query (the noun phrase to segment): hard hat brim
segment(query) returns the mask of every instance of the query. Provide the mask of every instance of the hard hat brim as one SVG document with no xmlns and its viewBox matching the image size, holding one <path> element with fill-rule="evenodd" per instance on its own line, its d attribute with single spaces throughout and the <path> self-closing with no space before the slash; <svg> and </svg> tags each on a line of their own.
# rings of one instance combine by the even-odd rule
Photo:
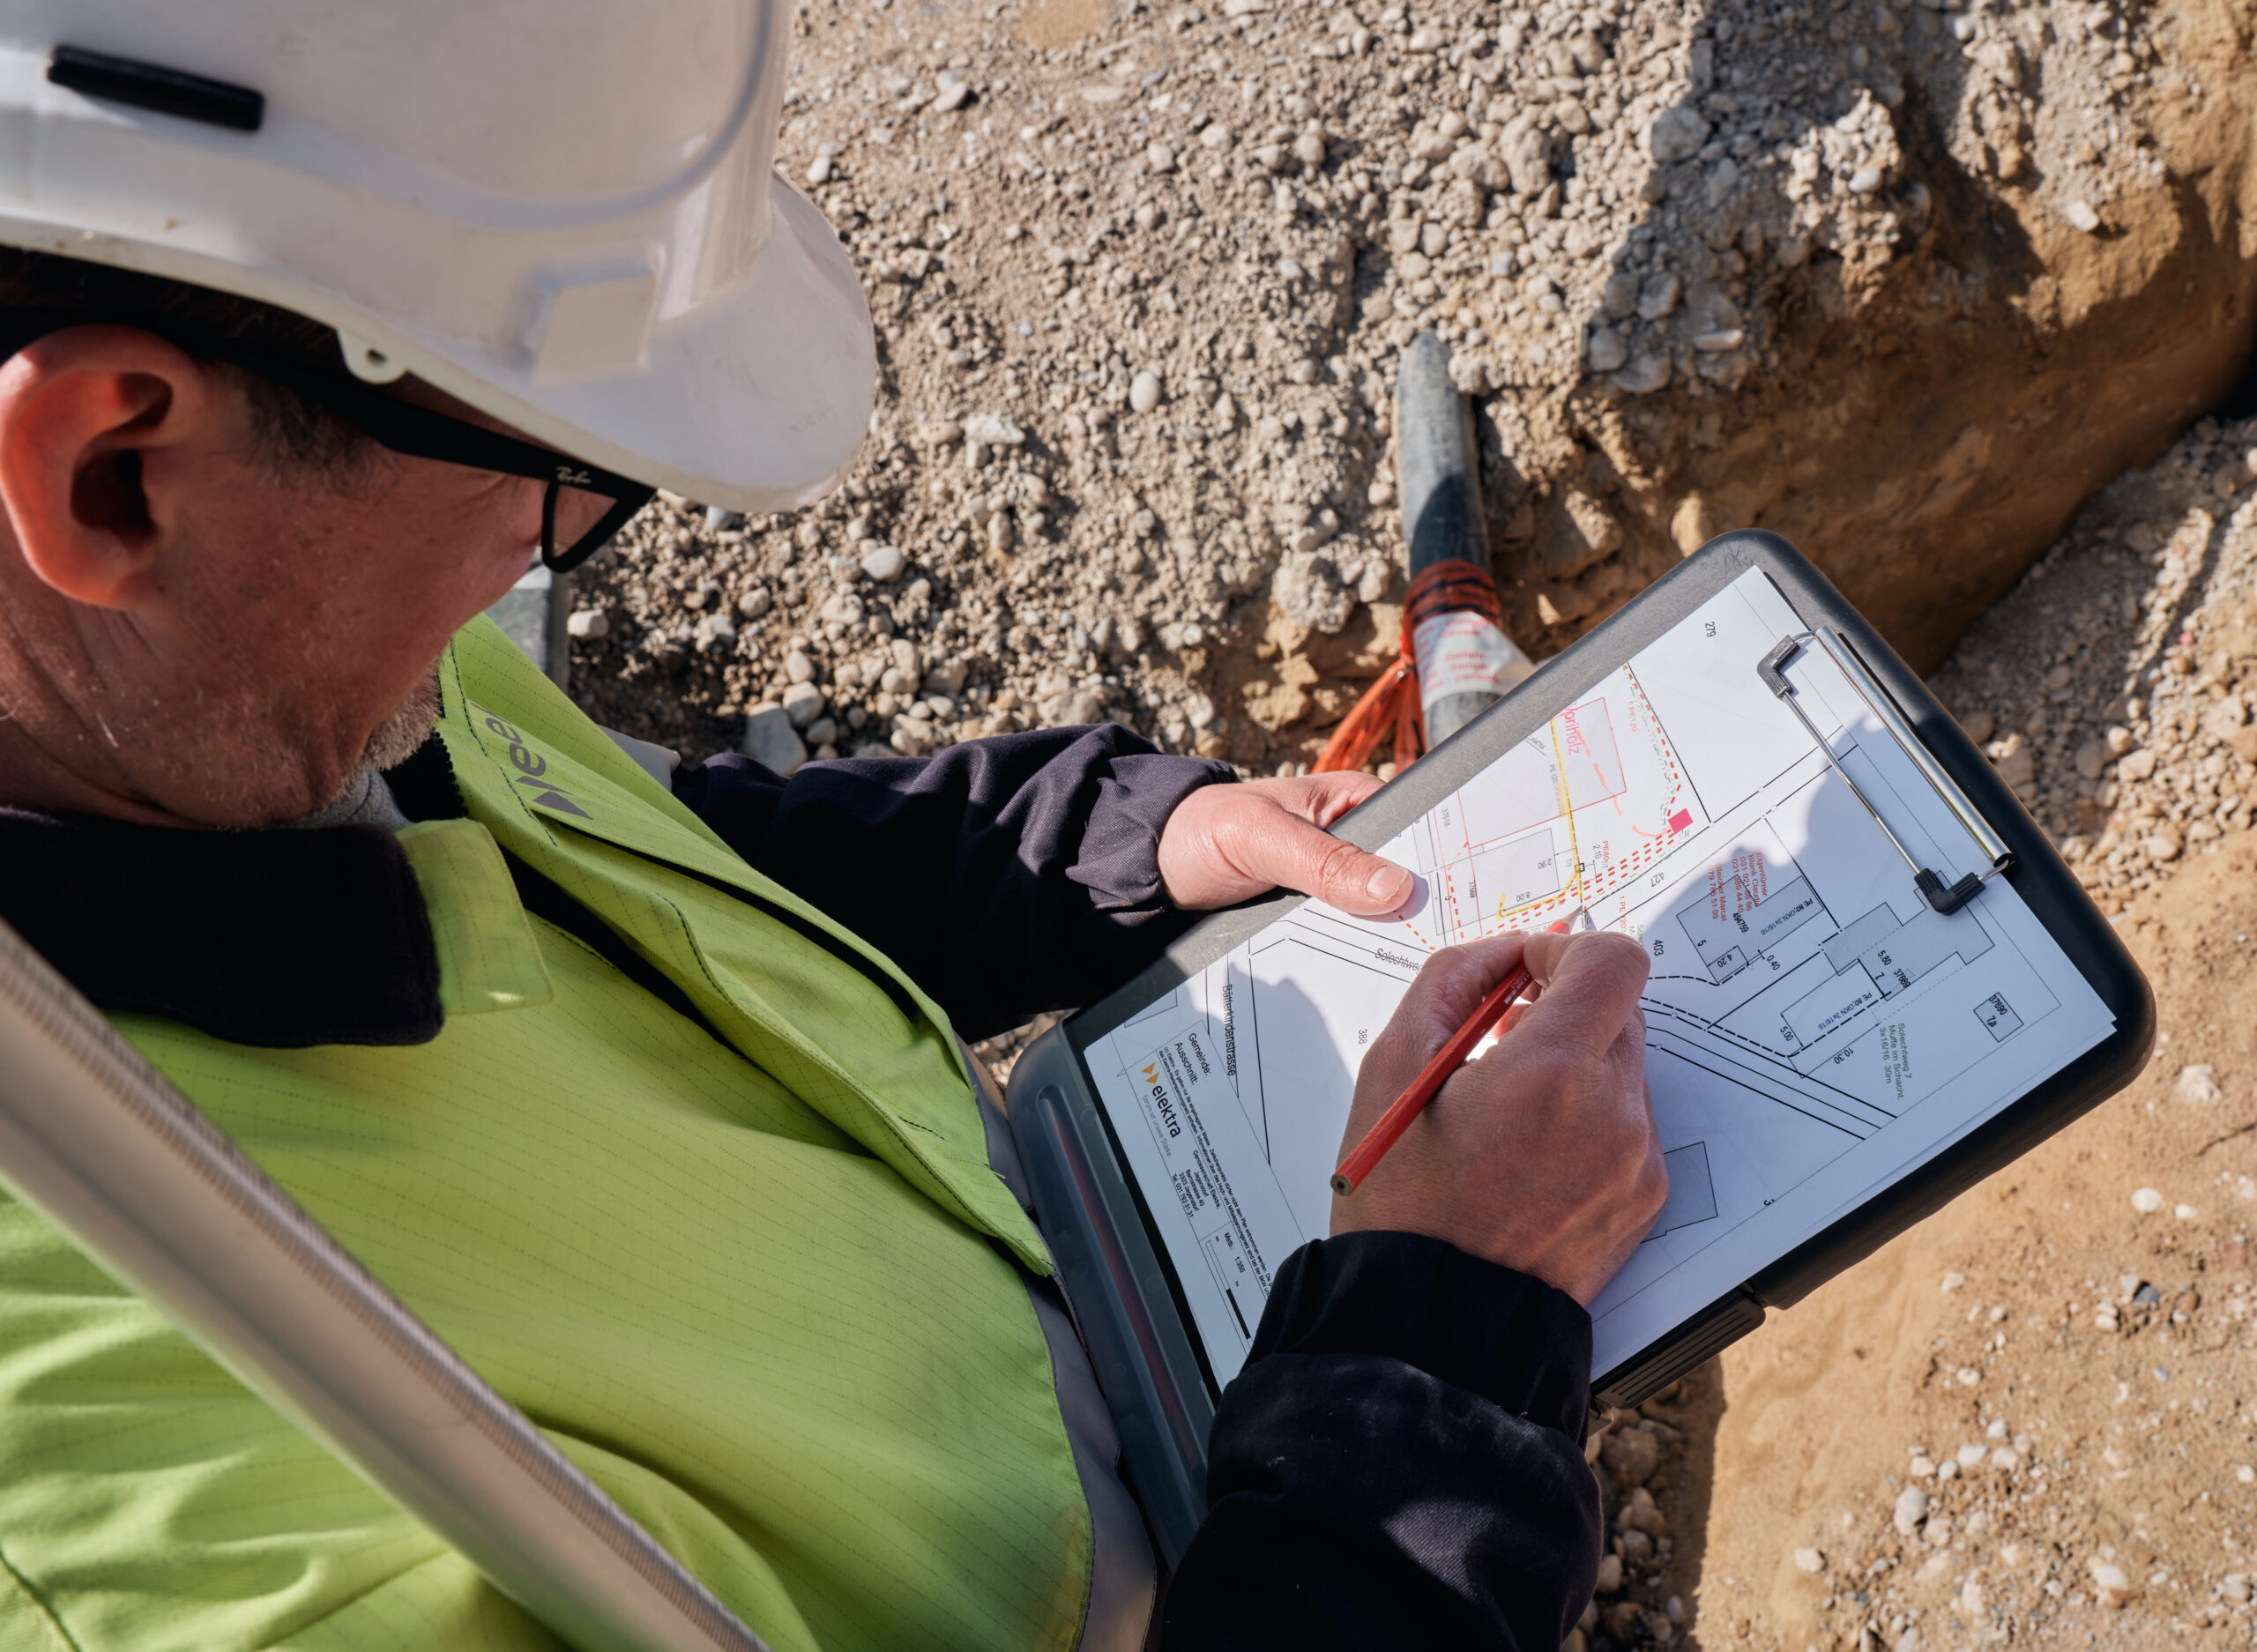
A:
<svg viewBox="0 0 2257 1652">
<path fill-rule="evenodd" d="M 876 382 L 875 339 L 867 301 L 845 248 L 816 206 L 779 175 L 768 175 L 768 233 L 730 286 L 682 318 L 651 328 L 637 358 L 607 372 L 544 376 L 535 352 L 452 339 L 359 307 L 344 294 L 201 251 L 133 234 L 70 228 L 0 210 L 0 242 L 128 267 L 277 304 L 339 330 L 341 346 L 386 360 L 389 377 L 409 372 L 562 453 L 697 502 L 754 514 L 799 509 L 825 495 L 838 482 L 866 435 Z"/>
<path fill-rule="evenodd" d="M 545 383 L 528 364 L 501 371 L 492 361 L 454 361 L 442 340 L 406 338 L 403 366 L 559 450 L 705 504 L 755 513 L 799 509 L 828 493 L 851 462 L 868 430 L 876 380 L 875 339 L 867 301 L 845 248 L 817 209 L 782 178 L 771 175 L 770 233 L 734 289 L 684 321 L 653 330 L 641 365 L 621 372 Z"/>
</svg>

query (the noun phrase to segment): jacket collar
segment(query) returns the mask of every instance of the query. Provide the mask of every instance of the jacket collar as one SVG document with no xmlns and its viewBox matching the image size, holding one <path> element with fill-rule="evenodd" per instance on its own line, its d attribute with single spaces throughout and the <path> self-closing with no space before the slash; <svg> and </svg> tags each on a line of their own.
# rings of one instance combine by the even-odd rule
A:
<svg viewBox="0 0 2257 1652">
<path fill-rule="evenodd" d="M 435 1038 L 443 1023 L 438 963 L 422 895 L 406 854 L 391 832 L 365 825 L 237 832 L 187 830 L 0 809 L 0 915 L 85 995 L 106 1012 L 139 1012 L 173 1020 L 234 1043 L 287 1049 L 327 1044 L 411 1045 Z"/>
</svg>

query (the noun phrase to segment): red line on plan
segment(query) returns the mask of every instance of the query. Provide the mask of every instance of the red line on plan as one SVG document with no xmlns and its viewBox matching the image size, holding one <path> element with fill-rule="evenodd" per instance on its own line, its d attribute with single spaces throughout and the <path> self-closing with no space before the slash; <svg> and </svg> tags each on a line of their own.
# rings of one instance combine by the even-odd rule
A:
<svg viewBox="0 0 2257 1652">
<path fill-rule="evenodd" d="M 1691 810 L 1674 807 L 1685 784 L 1671 746 L 1665 737 L 1656 740 L 1653 747 L 1667 774 L 1670 786 L 1661 807 L 1669 812 L 1665 833 L 1652 833 L 1632 824 L 1631 830 L 1648 843 L 1607 868 L 1612 882 L 1586 883 L 1579 889 L 1568 889 L 1517 910 L 1515 917 L 1523 924 L 1572 904 L 1592 905 L 1613 896 L 1662 857 L 1670 841 L 1693 825 Z M 1583 726 L 1582 718 L 1596 705 L 1612 744 L 1612 718 L 1602 697 L 1561 713 L 1564 750 L 1590 760 L 1601 794 L 1577 807 L 1586 807 L 1619 798 L 1627 788 L 1627 770 L 1611 782 Z M 1444 934 L 1466 926 L 1453 859 L 1429 876 L 1430 901 L 1442 906 L 1437 914 Z M 1486 839 L 1477 846 L 1471 837 L 1462 794 L 1452 794 L 1457 815 L 1453 823 L 1464 845 L 1462 859 L 1469 865 L 1473 852 L 1505 838 Z M 1621 671 L 1653 731 L 1658 735 L 1661 725 L 1634 672 L 1626 665 Z M 1413 941 L 1429 953 L 1436 949 L 1407 919 L 1398 920 Z M 1479 934 L 1488 915 L 1475 912 L 1471 927 Z M 1628 720 L 1635 732 L 1638 721 L 1634 707 Z"/>
</svg>

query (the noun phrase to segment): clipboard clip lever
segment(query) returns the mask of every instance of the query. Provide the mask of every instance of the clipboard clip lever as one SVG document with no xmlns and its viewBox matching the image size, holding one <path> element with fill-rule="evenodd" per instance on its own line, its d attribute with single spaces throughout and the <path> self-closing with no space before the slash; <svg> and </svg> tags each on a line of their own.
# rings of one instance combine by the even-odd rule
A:
<svg viewBox="0 0 2257 1652">
<path fill-rule="evenodd" d="M 1948 915 L 1966 906 L 1990 880 L 2012 865 L 2012 852 L 1924 747 L 1881 686 L 1842 637 L 1828 629 L 1783 637 L 1759 662 L 1756 672 L 1767 688 L 1793 712 L 1836 775 L 1870 816 L 1913 874 L 1917 889 L 1936 912 Z M 1916 859 L 1834 752 L 1800 703 L 1784 670 L 1812 642 L 1820 644 L 1932 785 L 1992 863 L 1989 872 L 1967 874 L 1952 882 Z"/>
</svg>

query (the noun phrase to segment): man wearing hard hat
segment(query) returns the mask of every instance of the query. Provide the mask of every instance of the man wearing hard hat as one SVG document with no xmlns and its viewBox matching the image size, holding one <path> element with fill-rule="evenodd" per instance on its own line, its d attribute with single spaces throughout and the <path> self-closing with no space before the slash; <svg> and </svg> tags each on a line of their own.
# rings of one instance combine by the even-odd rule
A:
<svg viewBox="0 0 2257 1652">
<path fill-rule="evenodd" d="M 1210 1440 L 1210 1517 L 1173 1578 L 1159 1577 L 1040 1236 L 990 1161 L 1002 1148 L 956 1042 L 1117 985 L 1200 910 L 1283 882 L 1369 914 L 1392 910 L 1409 875 L 1321 830 L 1374 784 L 1358 777 L 1247 784 L 1105 725 L 975 742 L 930 759 L 809 764 L 787 782 L 739 757 L 658 785 L 477 616 L 539 554 L 569 569 L 660 488 L 748 512 L 806 504 L 849 463 L 874 391 L 871 324 L 838 238 L 771 167 L 790 14 L 778 0 L 520 7 L 319 0 L 19 0 L 0 33 L 0 912 L 192 1100 L 772 1647 L 820 1648 L 1558 1643 L 1590 1596 L 1598 1504 L 1583 1455 L 1590 1299 L 1639 1239 L 1660 1197 L 1635 1007 L 1642 953 L 1608 936 L 1529 943 L 1546 994 L 1511 1052 L 1465 1069 L 1321 1241 L 1289 1260 Z M 529 1648 L 561 1643 L 20 1204 L 0 1201 L 0 1648 Z M 1365 1063 L 1359 1131 L 1521 954 L 1511 939 L 1441 955 Z"/>
</svg>

